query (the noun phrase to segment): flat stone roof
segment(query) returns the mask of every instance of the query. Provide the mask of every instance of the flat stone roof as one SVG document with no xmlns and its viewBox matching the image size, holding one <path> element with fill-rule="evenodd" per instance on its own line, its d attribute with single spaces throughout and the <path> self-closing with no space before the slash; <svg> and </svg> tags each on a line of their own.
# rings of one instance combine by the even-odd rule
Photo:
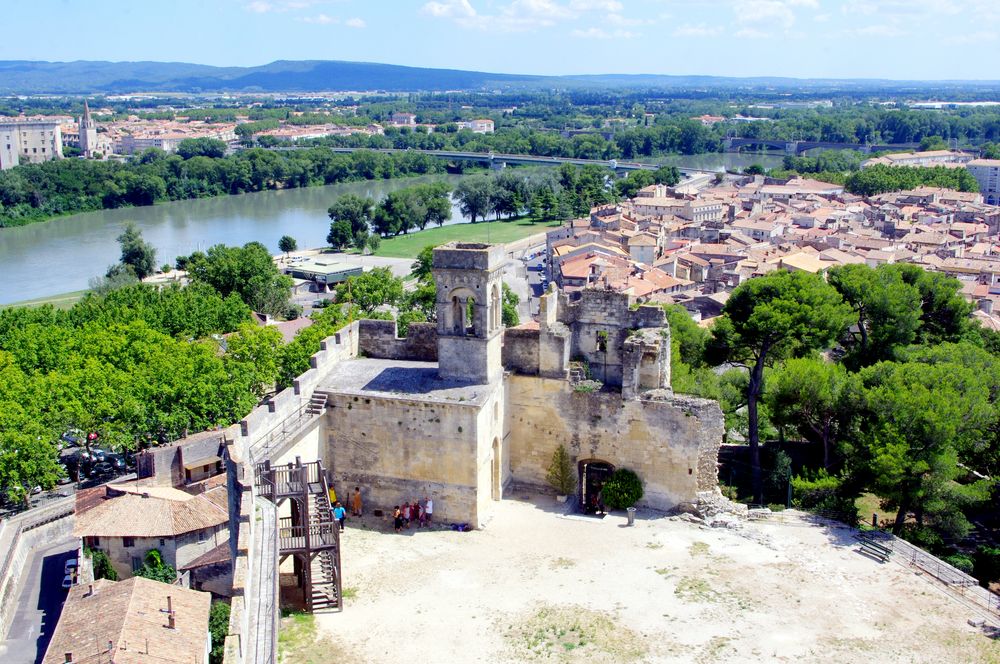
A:
<svg viewBox="0 0 1000 664">
<path fill-rule="evenodd" d="M 339 362 L 317 387 L 317 391 L 382 398 L 394 398 L 456 404 L 460 403 L 472 406 L 483 406 L 494 389 L 491 385 L 477 384 L 450 379 L 443 379 L 438 376 L 438 364 L 434 362 L 422 362 L 380 359 L 360 358 Z"/>
</svg>

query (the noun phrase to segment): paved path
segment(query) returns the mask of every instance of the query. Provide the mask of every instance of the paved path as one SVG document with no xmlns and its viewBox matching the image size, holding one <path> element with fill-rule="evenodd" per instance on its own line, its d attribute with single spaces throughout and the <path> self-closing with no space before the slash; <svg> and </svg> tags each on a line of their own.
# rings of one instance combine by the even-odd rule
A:
<svg viewBox="0 0 1000 664">
<path fill-rule="evenodd" d="M 61 587 L 66 560 L 74 556 L 77 539 L 67 536 L 44 548 L 36 550 L 26 564 L 28 569 L 18 600 L 18 607 L 5 641 L 0 642 L 0 662 L 7 664 L 34 664 L 41 662 L 58 621 L 67 592 Z"/>
<path fill-rule="evenodd" d="M 254 551 L 255 558 L 252 583 L 256 584 L 256 591 L 253 595 L 256 600 L 255 604 L 245 606 L 249 614 L 253 638 L 248 641 L 249 649 L 246 660 L 247 664 L 272 664 L 276 661 L 277 645 L 275 626 L 277 608 L 276 579 L 278 564 L 276 557 L 277 541 L 276 507 L 264 498 L 257 498 L 255 504 L 261 518 L 257 521 Z"/>
</svg>

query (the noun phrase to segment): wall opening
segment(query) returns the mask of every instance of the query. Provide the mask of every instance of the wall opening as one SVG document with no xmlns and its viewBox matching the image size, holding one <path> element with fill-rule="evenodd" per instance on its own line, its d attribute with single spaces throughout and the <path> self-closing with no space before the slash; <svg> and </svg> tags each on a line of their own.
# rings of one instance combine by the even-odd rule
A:
<svg viewBox="0 0 1000 664">
<path fill-rule="evenodd" d="M 578 465 L 579 469 L 580 505 L 583 512 L 587 514 L 604 514 L 604 507 L 600 492 L 604 484 L 614 471 L 614 465 L 604 461 L 595 459 L 581 460 Z"/>
<path fill-rule="evenodd" d="M 498 438 L 494 438 L 492 446 L 491 480 L 492 494 L 492 500 L 499 501 L 502 497 L 502 489 L 501 485 L 502 479 L 502 471 L 501 460 L 500 443 Z"/>
</svg>

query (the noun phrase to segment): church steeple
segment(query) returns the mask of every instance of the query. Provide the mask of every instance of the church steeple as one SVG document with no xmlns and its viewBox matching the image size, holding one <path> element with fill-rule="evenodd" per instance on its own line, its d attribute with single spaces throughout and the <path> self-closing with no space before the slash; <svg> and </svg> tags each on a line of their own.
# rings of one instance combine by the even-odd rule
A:
<svg viewBox="0 0 1000 664">
<path fill-rule="evenodd" d="M 84 106 L 83 115 L 81 119 L 81 127 L 86 128 L 92 128 L 95 126 L 91 117 L 89 107 L 87 100 L 84 100 Z"/>
</svg>

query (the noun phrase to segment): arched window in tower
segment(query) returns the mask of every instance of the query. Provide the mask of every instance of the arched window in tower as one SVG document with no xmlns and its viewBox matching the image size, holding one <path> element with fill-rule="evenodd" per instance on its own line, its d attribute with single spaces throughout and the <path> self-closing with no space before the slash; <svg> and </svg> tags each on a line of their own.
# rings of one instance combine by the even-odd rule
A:
<svg viewBox="0 0 1000 664">
<path fill-rule="evenodd" d="M 495 283 L 491 290 L 490 305 L 491 322 L 490 329 L 491 331 L 499 328 L 502 322 L 500 286 Z"/>
<path fill-rule="evenodd" d="M 464 309 L 465 334 L 468 336 L 476 336 L 475 319 L 475 306 L 476 302 L 474 297 L 469 297 L 466 301 Z"/>
<path fill-rule="evenodd" d="M 457 295 L 453 295 L 452 298 L 451 326 L 454 334 L 464 334 L 464 328 L 463 328 L 465 317 L 462 300 Z"/>
</svg>

